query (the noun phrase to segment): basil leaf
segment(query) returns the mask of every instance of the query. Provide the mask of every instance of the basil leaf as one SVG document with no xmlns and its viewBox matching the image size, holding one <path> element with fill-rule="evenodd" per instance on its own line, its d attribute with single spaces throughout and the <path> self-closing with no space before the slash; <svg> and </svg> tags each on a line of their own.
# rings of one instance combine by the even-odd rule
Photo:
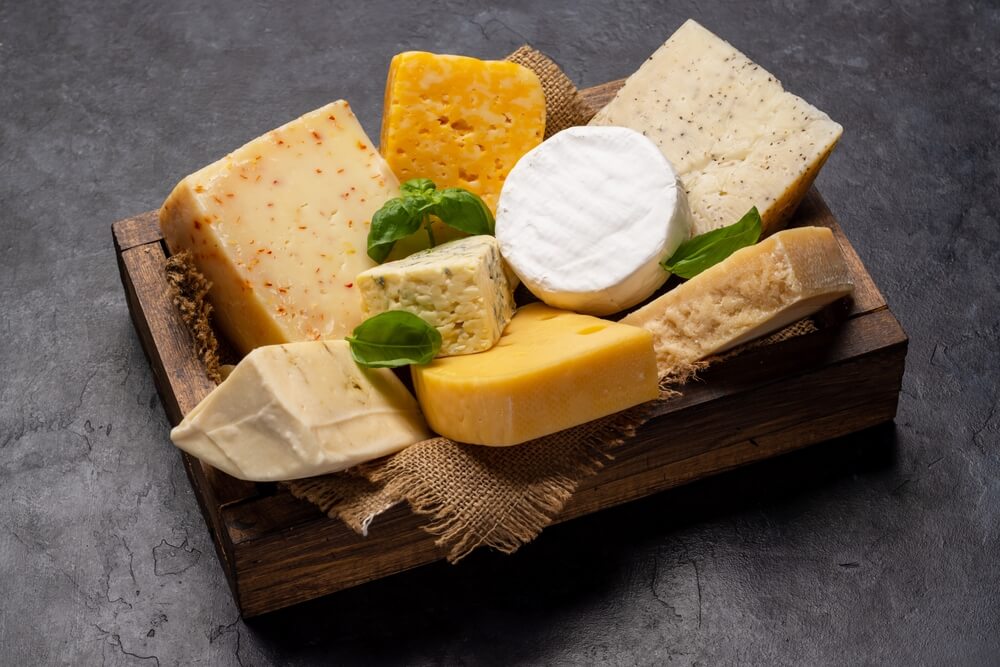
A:
<svg viewBox="0 0 1000 667">
<path fill-rule="evenodd" d="M 416 178 L 404 182 L 400 187 L 401 191 L 404 196 L 411 195 L 424 195 L 435 191 L 436 187 L 435 183 L 431 179 L 425 178 Z"/>
<path fill-rule="evenodd" d="M 368 235 L 367 254 L 375 261 L 381 263 L 390 253 L 395 242 L 400 239 L 414 233 L 420 228 L 424 216 L 411 198 L 401 198 L 390 199 L 373 215 Z"/>
<path fill-rule="evenodd" d="M 683 278 L 689 279 L 725 259 L 737 250 L 757 243 L 761 233 L 761 219 L 757 208 L 753 207 L 738 221 L 731 225 L 704 233 L 682 243 L 670 257 L 661 262 L 661 266 L 667 271 Z"/>
<path fill-rule="evenodd" d="M 459 188 L 449 188 L 436 193 L 435 202 L 432 212 L 444 223 L 449 226 L 472 235 L 494 235 L 494 217 L 481 198 L 466 190 Z"/>
<path fill-rule="evenodd" d="M 440 333 L 432 326 L 418 316 L 406 311 L 397 310 L 384 312 L 369 318 L 355 328 L 352 335 L 344 338 L 349 342 L 352 356 L 358 364 L 369 367 L 395 367 L 412 364 L 427 364 L 433 359 L 440 349 L 442 341 Z"/>
</svg>

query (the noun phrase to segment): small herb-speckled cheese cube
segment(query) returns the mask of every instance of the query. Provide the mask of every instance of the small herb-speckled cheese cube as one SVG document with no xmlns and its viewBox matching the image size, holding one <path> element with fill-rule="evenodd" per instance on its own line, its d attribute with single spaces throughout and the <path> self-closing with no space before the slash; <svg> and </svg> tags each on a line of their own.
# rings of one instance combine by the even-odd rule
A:
<svg viewBox="0 0 1000 667">
<path fill-rule="evenodd" d="M 686 21 L 626 82 L 614 99 L 591 120 L 592 125 L 628 126 L 652 139 L 675 167 L 684 185 L 693 220 L 693 235 L 734 223 L 754 205 L 760 210 L 765 236 L 782 228 L 801 201 L 841 135 L 842 127 L 806 101 L 784 90 L 778 80 L 739 51 L 694 21 Z"/>
<path fill-rule="evenodd" d="M 490 236 L 474 236 L 456 240 L 368 270 L 357 276 L 356 283 L 361 295 L 363 312 L 369 317 L 389 310 L 405 310 L 422 318 L 437 329 L 443 338 L 439 356 L 451 356 L 481 352 L 489 349 L 496 343 L 513 314 L 514 304 L 512 289 L 507 277 L 496 239 Z"/>
<path fill-rule="evenodd" d="M 479 195 L 493 212 L 506 175 L 519 158 L 542 141 L 545 127 L 545 98 L 538 76 L 529 69 L 513 62 L 481 60 L 469 57 L 418 52 L 405 52 L 393 57 L 386 86 L 380 151 L 401 181 L 422 177 L 431 178 L 440 188 L 461 187 Z"/>
</svg>

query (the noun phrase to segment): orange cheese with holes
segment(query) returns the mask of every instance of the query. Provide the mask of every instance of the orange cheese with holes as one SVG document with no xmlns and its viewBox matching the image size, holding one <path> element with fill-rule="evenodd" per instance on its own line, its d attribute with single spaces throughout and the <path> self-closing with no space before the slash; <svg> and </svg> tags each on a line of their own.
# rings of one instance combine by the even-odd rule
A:
<svg viewBox="0 0 1000 667">
<path fill-rule="evenodd" d="M 439 188 L 460 187 L 479 194 L 493 212 L 506 175 L 519 158 L 542 141 L 545 127 L 545 99 L 539 79 L 531 70 L 518 64 L 504 61 L 484 61 L 469 57 L 418 52 L 405 52 L 395 56 L 391 63 L 386 87 L 380 150 L 400 181 L 423 177 L 432 179 Z"/>
<path fill-rule="evenodd" d="M 477 354 L 439 358 L 425 366 L 410 366 L 415 391 L 429 426 L 440 434 L 461 442 L 494 446 L 515 445 L 597 419 L 658 397 L 658 381 L 652 334 L 644 329 L 533 303 L 518 310 L 494 348 Z"/>
</svg>

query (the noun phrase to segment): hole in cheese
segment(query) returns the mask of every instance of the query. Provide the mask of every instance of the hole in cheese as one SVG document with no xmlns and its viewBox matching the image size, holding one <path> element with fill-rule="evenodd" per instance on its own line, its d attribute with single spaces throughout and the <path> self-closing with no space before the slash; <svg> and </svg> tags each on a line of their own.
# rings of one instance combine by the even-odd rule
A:
<svg viewBox="0 0 1000 667">
<path fill-rule="evenodd" d="M 577 334 L 582 335 L 588 335 L 602 331 L 606 328 L 604 325 L 594 325 L 583 328 L 577 331 Z"/>
<path fill-rule="evenodd" d="M 462 119 L 458 119 L 451 123 L 451 128 L 457 131 L 463 132 L 467 132 L 473 129 L 466 121 Z"/>
</svg>

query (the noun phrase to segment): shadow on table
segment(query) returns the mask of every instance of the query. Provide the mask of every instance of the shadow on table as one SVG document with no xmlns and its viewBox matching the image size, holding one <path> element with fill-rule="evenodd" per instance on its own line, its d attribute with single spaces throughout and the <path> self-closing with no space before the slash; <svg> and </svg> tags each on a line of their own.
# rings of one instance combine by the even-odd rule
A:
<svg viewBox="0 0 1000 667">
<path fill-rule="evenodd" d="M 440 562 L 246 621 L 260 648 L 288 659 L 297 656 L 337 661 L 390 662 L 424 661 L 463 662 L 467 654 L 503 663 L 542 659 L 580 635 L 565 624 L 579 618 L 581 608 L 598 607 L 603 618 L 613 618 L 614 605 L 629 605 L 629 598 L 609 591 L 626 590 L 632 580 L 655 568 L 656 553 L 682 529 L 727 518 L 735 520 L 750 511 L 778 514 L 777 522 L 796 515 L 798 500 L 842 483 L 849 477 L 875 476 L 893 465 L 896 452 L 895 424 L 889 423 L 547 529 L 540 538 L 511 557 L 489 551 L 477 552 L 454 567 Z"/>
</svg>

